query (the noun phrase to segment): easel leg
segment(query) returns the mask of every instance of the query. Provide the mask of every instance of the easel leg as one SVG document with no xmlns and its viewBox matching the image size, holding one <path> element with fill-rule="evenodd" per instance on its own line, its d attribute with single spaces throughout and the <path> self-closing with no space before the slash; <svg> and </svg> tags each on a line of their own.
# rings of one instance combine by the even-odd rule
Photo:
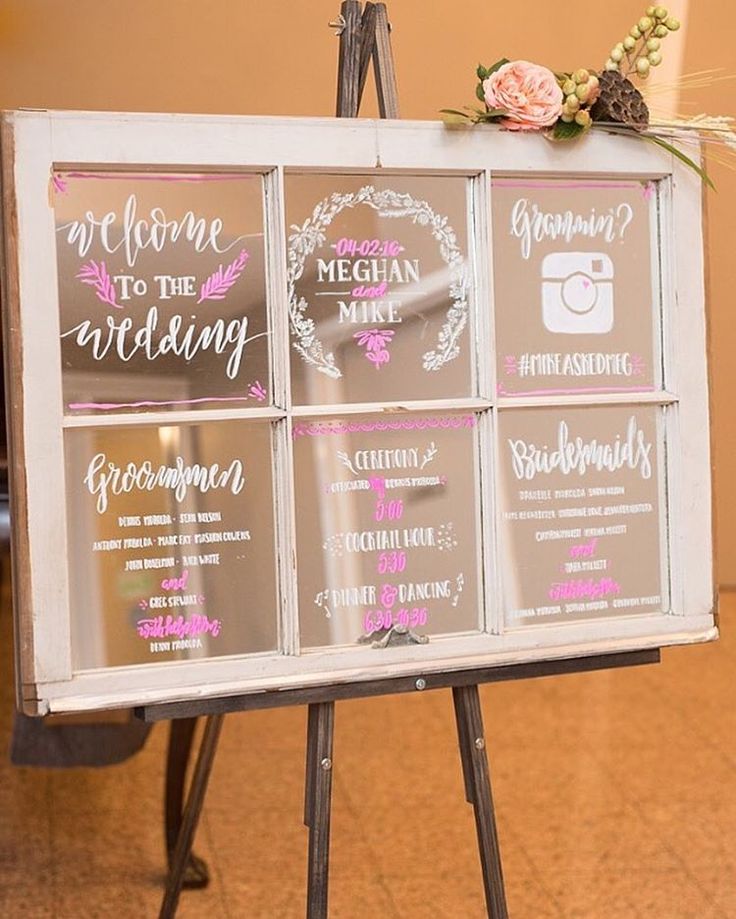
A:
<svg viewBox="0 0 736 919">
<path fill-rule="evenodd" d="M 167 882 L 167 886 L 158 919 L 174 919 L 194 836 L 201 812 L 223 722 L 224 715 L 207 716 L 203 738 L 199 751 L 175 850 Z"/>
<path fill-rule="evenodd" d="M 196 718 L 173 719 L 170 723 L 167 761 L 165 799 L 165 827 L 167 862 L 170 870 L 173 861 L 176 845 L 181 827 L 186 777 L 197 722 Z M 209 882 L 209 873 L 206 861 L 191 853 L 185 869 L 182 886 L 186 889 L 199 889 L 207 886 Z"/>
<path fill-rule="evenodd" d="M 334 719 L 334 701 L 309 704 L 308 711 L 305 797 L 305 824 L 309 829 L 309 855 L 307 901 L 307 919 L 327 919 L 330 826 Z"/>
<path fill-rule="evenodd" d="M 453 695 L 467 801 L 473 805 L 475 817 L 487 908 L 489 919 L 508 919 L 499 848 L 490 781 L 479 694 L 477 685 L 453 687 Z"/>
</svg>

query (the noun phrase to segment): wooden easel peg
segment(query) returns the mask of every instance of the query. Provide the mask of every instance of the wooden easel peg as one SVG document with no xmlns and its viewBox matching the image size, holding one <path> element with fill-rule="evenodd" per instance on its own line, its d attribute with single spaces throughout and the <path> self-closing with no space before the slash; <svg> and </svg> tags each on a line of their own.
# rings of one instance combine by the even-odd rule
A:
<svg viewBox="0 0 736 919">
<path fill-rule="evenodd" d="M 398 95 L 390 34 L 391 29 L 385 3 L 367 2 L 362 9 L 360 0 L 343 0 L 339 17 L 329 25 L 335 28 L 340 40 L 338 68 L 336 115 L 340 117 L 357 117 L 359 111 L 369 65 L 373 62 L 380 118 L 399 118 Z"/>
</svg>

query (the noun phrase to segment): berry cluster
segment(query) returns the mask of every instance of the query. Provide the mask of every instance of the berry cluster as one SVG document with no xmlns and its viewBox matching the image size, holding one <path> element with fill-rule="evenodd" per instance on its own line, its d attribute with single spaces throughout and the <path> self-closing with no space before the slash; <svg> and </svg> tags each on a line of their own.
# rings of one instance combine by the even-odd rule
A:
<svg viewBox="0 0 736 919">
<path fill-rule="evenodd" d="M 604 69 L 608 71 L 620 71 L 625 77 L 635 72 L 641 79 L 646 79 L 652 67 L 658 66 L 662 60 L 660 50 L 661 42 L 670 32 L 677 31 L 680 27 L 680 23 L 675 17 L 671 16 L 666 8 L 661 6 L 649 6 L 646 10 L 646 14 L 630 29 L 629 34 L 612 48 Z"/>
<path fill-rule="evenodd" d="M 561 120 L 566 123 L 574 122 L 582 128 L 588 128 L 592 121 L 589 109 L 599 96 L 599 80 L 596 74 L 582 68 L 571 74 L 564 74 L 559 82 L 565 98 L 562 109 Z"/>
</svg>

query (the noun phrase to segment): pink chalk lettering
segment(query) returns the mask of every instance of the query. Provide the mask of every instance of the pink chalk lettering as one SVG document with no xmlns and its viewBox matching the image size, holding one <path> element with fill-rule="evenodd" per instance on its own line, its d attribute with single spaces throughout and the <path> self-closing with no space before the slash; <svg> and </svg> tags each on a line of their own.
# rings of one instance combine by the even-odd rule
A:
<svg viewBox="0 0 736 919">
<path fill-rule="evenodd" d="M 376 286 L 359 285 L 351 289 L 351 297 L 358 299 L 376 299 L 385 297 L 388 291 L 388 283 L 384 280 L 381 284 Z"/>
<path fill-rule="evenodd" d="M 555 601 L 566 600 L 594 600 L 613 595 L 618 595 L 621 591 L 620 583 L 606 576 L 597 580 L 591 578 L 585 579 L 573 579 L 563 582 L 554 582 L 550 587 L 548 594 L 549 598 Z"/>
<path fill-rule="evenodd" d="M 174 636 L 178 638 L 191 637 L 208 634 L 215 638 L 220 634 L 222 626 L 222 619 L 211 619 L 206 615 L 194 614 L 187 620 L 182 616 L 174 617 L 170 615 L 138 620 L 137 625 L 137 633 L 141 639 L 159 639 Z"/>
<path fill-rule="evenodd" d="M 162 590 L 172 590 L 174 591 L 187 589 L 186 588 L 189 576 L 189 570 L 185 569 L 179 578 L 165 578 L 161 583 Z"/>
<path fill-rule="evenodd" d="M 427 607 L 421 607 L 409 608 L 403 607 L 396 610 L 368 610 L 363 617 L 363 623 L 364 631 L 369 634 L 398 625 L 411 628 L 427 625 L 429 611 Z"/>
<path fill-rule="evenodd" d="M 386 481 L 384 477 L 379 477 L 375 476 L 368 479 L 370 488 L 378 494 L 380 500 L 384 499 L 386 491 Z"/>
<path fill-rule="evenodd" d="M 391 584 L 385 584 L 381 586 L 380 601 L 383 606 L 390 608 L 394 605 L 398 596 L 398 588 Z"/>
<path fill-rule="evenodd" d="M 403 550 L 399 551 L 395 551 L 384 552 L 380 553 L 377 565 L 377 570 L 379 574 L 392 574 L 404 572 L 407 563 L 406 554 Z"/>
<path fill-rule="evenodd" d="M 375 521 L 380 522 L 384 520 L 399 520 L 403 515 L 403 500 L 396 499 L 385 502 L 380 498 L 376 503 L 374 514 Z"/>
<path fill-rule="evenodd" d="M 569 554 L 571 558 L 591 558 L 595 553 L 598 541 L 598 537 L 594 537 L 587 543 L 571 546 L 569 550 Z"/>
<path fill-rule="evenodd" d="M 365 239 L 361 240 L 352 238 L 342 237 L 332 246 L 338 257 L 355 256 L 369 257 L 383 255 L 381 256 L 396 257 L 405 249 L 398 240 Z"/>
</svg>

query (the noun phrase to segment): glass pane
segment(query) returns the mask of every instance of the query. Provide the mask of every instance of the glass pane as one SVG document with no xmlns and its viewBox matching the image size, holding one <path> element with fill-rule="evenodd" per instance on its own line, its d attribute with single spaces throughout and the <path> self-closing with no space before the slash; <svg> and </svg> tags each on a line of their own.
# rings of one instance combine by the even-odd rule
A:
<svg viewBox="0 0 736 919">
<path fill-rule="evenodd" d="M 471 341 L 469 319 L 471 288 L 467 234 L 470 181 L 464 177 L 290 174 L 286 178 L 288 288 L 292 339 L 291 357 L 293 402 L 301 405 L 447 398 L 471 395 Z"/>
<path fill-rule="evenodd" d="M 617 407 L 600 408 L 551 408 L 501 411 L 499 427 L 500 514 L 504 607 L 507 627 L 666 611 L 669 607 L 667 557 L 665 546 L 666 508 L 663 443 L 660 429 L 663 411 L 660 407 Z"/>
<path fill-rule="evenodd" d="M 657 186 L 653 182 L 580 179 L 530 179 L 518 177 L 493 179 L 493 252 L 498 384 L 498 394 L 550 394 L 649 391 L 660 385 L 660 297 L 657 222 Z"/>
<path fill-rule="evenodd" d="M 277 609 L 271 440 L 269 423 L 231 421 L 189 425 L 75 429 L 66 431 L 66 450 L 73 663 L 75 670 L 266 651 L 277 649 Z"/>
<path fill-rule="evenodd" d="M 219 405 L 256 406 L 267 401 L 270 385 L 265 276 L 263 177 L 258 175 L 208 175 L 57 172 L 53 180 L 61 334 L 64 410 L 70 414 L 177 408 L 211 408 Z"/>
<path fill-rule="evenodd" d="M 363 416 L 298 422 L 293 429 L 297 504 L 297 549 L 301 643 L 305 647 L 381 641 L 392 627 L 409 628 L 420 636 L 476 630 L 479 622 L 478 509 L 476 415 L 413 415 L 390 419 Z"/>
</svg>

